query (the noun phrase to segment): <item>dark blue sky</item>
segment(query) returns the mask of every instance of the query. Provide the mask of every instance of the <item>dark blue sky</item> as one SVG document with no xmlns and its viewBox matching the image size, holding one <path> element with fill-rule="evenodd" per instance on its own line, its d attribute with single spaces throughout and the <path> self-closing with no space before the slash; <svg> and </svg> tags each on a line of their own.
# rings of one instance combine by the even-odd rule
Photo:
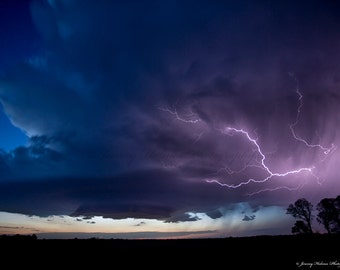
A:
<svg viewBox="0 0 340 270">
<path fill-rule="evenodd" d="M 234 205 L 247 204 L 249 212 L 238 222 L 261 222 L 251 213 L 260 207 L 278 207 L 282 210 L 295 199 L 304 196 L 315 202 L 326 196 L 335 196 L 339 186 L 337 165 L 339 137 L 340 37 L 339 4 L 335 1 L 122 1 L 58 0 L 6 1 L 0 1 L 0 101 L 3 108 L 0 113 L 1 136 L 0 143 L 0 211 L 42 216 L 55 215 L 86 216 L 102 216 L 115 219 L 130 218 L 152 218 L 167 222 L 200 220 L 187 213 L 203 213 L 212 220 L 222 220 L 230 209 L 240 209 Z"/>
<path fill-rule="evenodd" d="M 32 21 L 29 4 L 29 1 L 17 0 L 19 1 L 2 0 L 0 3 L 0 38 L 1 42 L 0 53 L 0 74 L 2 74 L 9 68 L 23 61 L 23 59 L 29 59 L 34 54 L 38 52 L 39 44 L 39 36 Z M 27 137 L 22 130 L 12 125 L 1 106 L 0 115 L 1 136 L 0 147 L 7 151 L 11 150 L 18 146 L 27 144 Z"/>
</svg>

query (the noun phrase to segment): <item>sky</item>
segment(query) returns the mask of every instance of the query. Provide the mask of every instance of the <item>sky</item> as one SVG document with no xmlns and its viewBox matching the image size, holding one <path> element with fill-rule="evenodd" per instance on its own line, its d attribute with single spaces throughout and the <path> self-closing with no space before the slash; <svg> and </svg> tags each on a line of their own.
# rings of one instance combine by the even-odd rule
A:
<svg viewBox="0 0 340 270">
<path fill-rule="evenodd" d="M 97 237 L 110 238 L 162 238 L 219 237 L 290 233 L 294 219 L 285 214 L 287 206 L 299 198 L 306 198 L 316 205 L 322 198 L 339 196 L 340 94 L 340 4 L 336 1 L 264 1 L 190 1 L 163 1 L 17 0 L 0 0 L 0 234 L 34 233 L 43 238 Z"/>
</svg>

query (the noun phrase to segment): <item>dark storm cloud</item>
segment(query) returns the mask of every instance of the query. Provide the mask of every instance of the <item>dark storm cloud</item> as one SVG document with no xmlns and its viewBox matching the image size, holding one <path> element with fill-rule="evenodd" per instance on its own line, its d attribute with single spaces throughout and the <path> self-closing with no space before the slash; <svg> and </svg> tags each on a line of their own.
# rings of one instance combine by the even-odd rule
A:
<svg viewBox="0 0 340 270">
<path fill-rule="evenodd" d="M 225 203 L 227 193 L 222 188 L 216 191 L 215 187 L 204 182 L 199 183 L 183 181 L 174 174 L 157 170 L 127 174 L 112 178 L 84 179 L 73 179 L 69 178 L 54 180 L 49 179 L 33 182 L 23 182 L 1 183 L 0 195 L 0 210 L 30 215 L 32 214 L 43 216 L 66 214 L 85 219 L 97 215 L 109 218 L 121 219 L 129 217 L 134 218 L 153 218 L 172 222 L 197 220 L 197 218 L 182 213 L 187 212 L 208 212 L 212 218 L 221 217 L 216 208 Z M 229 199 L 234 195 L 230 194 Z"/>
<path fill-rule="evenodd" d="M 140 227 L 138 226 L 142 226 L 146 224 L 145 222 L 139 222 L 139 223 L 134 226 Z"/>
<path fill-rule="evenodd" d="M 242 221 L 250 221 L 254 220 L 256 216 L 255 215 L 247 216 L 249 215 L 244 215 L 244 219 L 243 217 Z"/>
<path fill-rule="evenodd" d="M 50 1 L 34 0 L 31 7 L 33 20 L 44 42 L 44 50 L 8 71 L 0 80 L 0 99 L 11 121 L 31 137 L 30 145 L 18 148 L 9 153 L 0 152 L 0 172 L 3 197 L 1 210 L 35 214 L 72 213 L 76 216 L 101 215 L 114 218 L 135 217 L 159 218 L 171 222 L 194 219 L 185 212 L 202 211 L 212 218 L 219 218 L 221 214 L 217 209 L 225 204 L 249 200 L 255 205 L 268 204 L 285 205 L 291 193 L 286 190 L 254 197 L 243 196 L 261 189 L 273 189 L 284 184 L 292 188 L 306 175 L 256 184 L 252 183 L 239 189 L 229 189 L 206 183 L 205 179 L 217 179 L 230 184 L 238 184 L 242 179 L 266 177 L 264 170 L 254 167 L 240 175 L 231 174 L 229 170 L 239 171 L 247 164 L 258 164 L 259 156 L 245 138 L 223 133 L 223 129 L 230 125 L 247 130 L 261 144 L 273 171 L 283 171 L 301 166 L 318 166 L 322 153 L 315 148 L 309 149 L 293 138 L 289 126 L 295 121 L 298 105 L 297 86 L 304 96 L 304 104 L 295 132 L 310 142 L 328 146 L 339 141 L 338 127 L 340 123 L 339 112 L 340 61 L 338 32 L 340 24 L 337 18 L 338 4 L 334 2 L 314 1 L 281 1 L 273 3 L 269 1 L 184 1 L 113 1 Z M 327 167 L 324 171 L 333 171 L 334 167 Z M 19 183 L 6 183 L 10 179 Z M 331 178 L 329 186 L 334 184 Z"/>
<path fill-rule="evenodd" d="M 200 218 L 196 216 L 192 216 L 187 213 L 179 213 L 181 214 L 176 214 L 166 219 L 165 222 L 172 223 L 184 222 L 189 221 L 195 221 L 200 220 Z"/>
<path fill-rule="evenodd" d="M 65 163 L 65 158 L 63 154 L 49 147 L 51 140 L 45 136 L 34 136 L 30 138 L 29 145 L 16 148 L 10 152 L 0 152 L 0 174 L 2 181 L 7 178 L 11 179 L 12 181 L 18 179 L 27 178 L 31 179 L 36 178 L 46 177 L 46 175 L 50 175 L 51 170 L 57 170 L 54 175 L 64 175 L 66 170 L 60 170 Z"/>
<path fill-rule="evenodd" d="M 217 208 L 216 210 L 208 212 L 206 212 L 207 216 L 208 216 L 213 219 L 217 219 L 223 216 L 223 215 Z"/>
</svg>

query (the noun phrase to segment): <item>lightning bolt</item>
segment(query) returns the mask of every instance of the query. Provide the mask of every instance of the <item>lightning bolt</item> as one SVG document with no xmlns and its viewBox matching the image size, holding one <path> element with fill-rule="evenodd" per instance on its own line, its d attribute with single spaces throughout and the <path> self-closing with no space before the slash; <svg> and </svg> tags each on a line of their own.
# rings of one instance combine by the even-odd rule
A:
<svg viewBox="0 0 340 270">
<path fill-rule="evenodd" d="M 299 90 L 299 88 L 297 85 L 296 92 L 298 96 L 299 106 L 298 106 L 296 118 L 294 123 L 293 123 L 289 126 L 294 139 L 301 142 L 310 148 L 318 148 L 323 151 L 324 154 L 327 155 L 336 149 L 336 145 L 332 144 L 331 143 L 331 147 L 327 148 L 323 146 L 320 144 L 311 144 L 309 143 L 304 139 L 300 137 L 296 134 L 295 127 L 298 125 L 301 112 L 303 105 L 303 96 Z M 295 78 L 293 73 L 290 73 L 290 77 L 291 75 L 295 80 L 297 83 L 297 79 Z"/>
<path fill-rule="evenodd" d="M 237 133 L 245 137 L 249 142 L 253 144 L 261 158 L 260 163 L 260 168 L 261 168 L 267 172 L 268 176 L 260 180 L 258 180 L 251 178 L 246 181 L 243 181 L 236 185 L 235 184 L 231 184 L 223 183 L 218 180 L 214 179 L 206 179 L 206 182 L 211 183 L 215 183 L 221 186 L 231 188 L 238 188 L 242 186 L 247 185 L 251 183 L 262 183 L 266 182 L 272 178 L 275 177 L 284 177 L 293 174 L 295 174 L 303 172 L 311 172 L 315 168 L 313 167 L 305 167 L 289 171 L 282 173 L 272 172 L 272 170 L 267 166 L 265 161 L 266 157 L 256 139 L 252 138 L 247 131 L 243 130 L 244 129 L 239 129 L 232 127 L 227 127 L 224 133 L 230 135 L 230 133 Z M 258 167 L 257 165 L 246 165 L 246 167 L 253 166 Z"/>
<path fill-rule="evenodd" d="M 273 188 L 267 188 L 260 190 L 254 192 L 248 193 L 245 195 L 251 196 L 259 194 L 265 192 L 271 192 L 284 189 L 290 191 L 295 191 L 301 189 L 306 183 L 306 182 L 302 184 L 297 185 L 299 186 L 294 187 L 280 186 Z"/>
<path fill-rule="evenodd" d="M 193 143 L 194 144 L 196 144 L 202 137 L 205 132 L 200 132 L 197 136 Z"/>
<path fill-rule="evenodd" d="M 239 174 L 243 173 L 246 169 L 253 167 L 263 170 L 266 174 L 265 178 L 259 179 L 249 178 L 249 179 L 242 181 L 237 184 L 230 184 L 222 182 L 216 178 L 207 178 L 204 180 L 208 183 L 218 184 L 219 186 L 234 189 L 254 183 L 264 183 L 274 178 L 283 178 L 292 175 L 303 173 L 308 173 L 317 179 L 319 184 L 321 184 L 317 175 L 312 171 L 316 168 L 315 166 L 303 167 L 282 172 L 275 172 L 267 165 L 266 161 L 267 157 L 258 142 L 258 139 L 251 136 L 247 130 L 229 126 L 222 130 L 218 129 L 222 134 L 232 136 L 237 135 L 242 136 L 251 144 L 259 157 L 256 161 L 259 164 L 246 164 L 241 170 L 235 171 L 228 168 L 222 168 L 230 175 Z M 294 139 L 302 143 L 309 148 L 316 148 L 322 151 L 325 156 L 321 161 L 322 162 L 326 159 L 329 154 L 334 152 L 337 148 L 336 144 L 332 144 L 328 148 L 320 144 L 312 144 L 296 134 L 295 128 L 299 123 L 300 116 L 303 106 L 303 96 L 299 89 L 298 85 L 297 83 L 296 91 L 298 98 L 299 105 L 297 111 L 295 121 L 289 125 L 290 130 Z M 194 116 L 196 116 L 193 112 L 185 118 L 181 117 L 178 113 L 176 109 L 172 110 L 165 108 L 158 108 L 161 110 L 169 113 L 175 117 L 178 120 L 185 123 L 196 124 L 202 120 Z M 267 188 L 246 194 L 250 196 L 264 192 L 270 192 L 278 190 L 285 189 L 290 191 L 297 190 L 303 187 L 308 182 L 304 182 L 294 187 L 282 186 L 278 186 L 274 188 Z M 293 73 L 288 74 L 298 83 Z M 199 140 L 200 136 L 199 136 L 195 143 Z"/>
<path fill-rule="evenodd" d="M 184 118 L 179 115 L 176 109 L 170 110 L 172 109 L 159 107 L 158 109 L 162 111 L 167 112 L 174 116 L 175 116 L 176 119 L 182 122 L 187 123 L 195 124 L 201 121 L 199 118 L 194 118 L 195 116 L 195 114 L 191 112 L 186 117 L 188 118 Z"/>
<path fill-rule="evenodd" d="M 172 110 L 166 107 L 158 107 L 159 110 L 166 112 L 174 116 L 176 120 L 183 122 L 183 123 L 196 124 L 200 122 L 202 122 L 201 119 L 196 117 L 196 116 L 197 115 L 192 112 L 188 113 L 190 114 L 185 115 L 185 119 L 184 117 L 179 115 L 176 108 Z M 205 132 L 203 131 L 195 135 L 195 138 L 193 142 L 193 144 L 195 144 L 201 139 Z"/>
</svg>

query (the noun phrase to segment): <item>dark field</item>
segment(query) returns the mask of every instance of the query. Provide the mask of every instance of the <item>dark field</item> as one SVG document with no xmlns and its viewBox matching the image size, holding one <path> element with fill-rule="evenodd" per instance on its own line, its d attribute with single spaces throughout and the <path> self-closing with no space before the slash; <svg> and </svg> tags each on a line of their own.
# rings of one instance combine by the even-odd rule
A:
<svg viewBox="0 0 340 270">
<path fill-rule="evenodd" d="M 2 237 L 0 242 L 3 258 L 13 255 L 26 255 L 30 252 L 35 255 L 59 262 L 60 259 L 84 264 L 102 263 L 112 259 L 115 263 L 124 263 L 128 265 L 138 265 L 149 264 L 158 260 L 170 266 L 180 265 L 197 266 L 204 264 L 219 266 L 223 269 L 260 269 L 264 268 L 269 269 L 340 269 L 340 235 L 317 235 L 310 235 L 263 236 L 234 238 L 212 239 L 145 240 L 128 240 L 114 239 L 110 240 L 92 239 L 48 240 L 35 240 L 30 237 Z"/>
</svg>

